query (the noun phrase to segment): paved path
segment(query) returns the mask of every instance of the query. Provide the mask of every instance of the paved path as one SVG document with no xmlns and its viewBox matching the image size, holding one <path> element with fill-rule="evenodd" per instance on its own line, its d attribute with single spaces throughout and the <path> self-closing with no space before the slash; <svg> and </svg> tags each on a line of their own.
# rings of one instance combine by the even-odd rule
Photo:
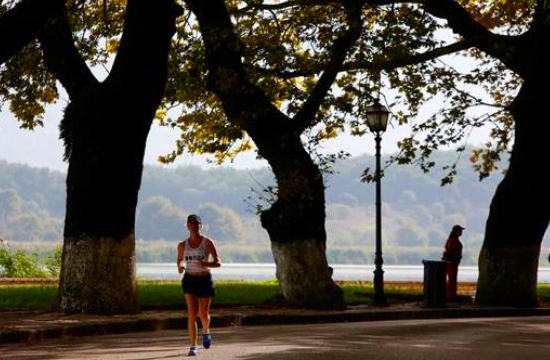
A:
<svg viewBox="0 0 550 360">
<path fill-rule="evenodd" d="M 408 303 L 385 307 L 353 306 L 341 311 L 323 311 L 299 309 L 238 307 L 212 310 L 212 326 L 217 327 L 286 324 L 303 324 L 416 319 L 458 318 L 471 318 L 484 317 L 550 315 L 550 308 L 539 308 L 527 309 L 479 307 L 469 304 L 449 304 L 444 308 L 426 308 L 420 303 Z M 23 342 L 35 342 L 52 338 L 116 334 L 140 331 L 153 331 L 175 329 L 185 329 L 187 325 L 186 313 L 182 310 L 166 310 L 164 311 L 145 311 L 140 314 L 108 316 L 77 314 L 68 315 L 58 312 L 20 311 L 0 312 L 0 344 Z"/>
<path fill-rule="evenodd" d="M 199 359 L 228 360 L 251 360 L 255 359 L 270 360 L 324 360 L 335 359 L 358 360 L 411 360 L 415 359 L 430 360 L 514 360 L 519 359 L 548 360 L 550 352 L 550 316 L 536 317 L 410 320 L 298 325 L 243 326 L 214 328 L 214 345 L 210 350 L 200 349 Z M 180 330 L 165 330 L 157 332 L 133 333 L 123 335 L 95 336 L 49 340 L 32 345 L 26 344 L 11 344 L 0 347 L 0 358 L 13 360 L 94 359 L 108 360 L 115 359 L 127 360 L 134 359 L 179 359 L 187 357 L 187 332 Z"/>
</svg>

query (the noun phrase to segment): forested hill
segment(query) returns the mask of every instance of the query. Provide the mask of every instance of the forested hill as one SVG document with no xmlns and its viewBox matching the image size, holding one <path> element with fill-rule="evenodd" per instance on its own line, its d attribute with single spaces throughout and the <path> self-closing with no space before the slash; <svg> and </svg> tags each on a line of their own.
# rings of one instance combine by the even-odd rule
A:
<svg viewBox="0 0 550 360">
<path fill-rule="evenodd" d="M 252 249 L 256 246 L 269 250 L 269 241 L 254 212 L 257 206 L 266 206 L 268 194 L 262 190 L 274 184 L 269 169 L 241 170 L 224 167 L 210 169 L 191 166 L 174 169 L 145 167 L 136 219 L 136 237 L 143 242 L 152 242 L 156 240 L 175 241 L 186 235 L 184 219 L 191 212 L 201 213 L 205 222 L 205 231 L 222 246 L 239 246 Z M 458 176 L 452 184 L 441 188 L 440 183 L 443 173 L 435 171 L 427 174 L 415 167 L 394 165 L 386 169 L 382 183 L 383 205 L 383 234 L 386 263 L 417 263 L 418 257 L 427 252 L 437 256 L 451 226 L 457 222 L 467 227 L 463 237 L 468 261 L 475 262 L 482 239 L 490 201 L 500 179 L 499 173 L 480 182 L 465 159 L 458 159 Z M 0 237 L 11 241 L 58 242 L 62 239 L 65 199 L 65 174 L 48 170 L 0 162 Z M 334 173 L 326 176 L 327 196 L 327 227 L 329 255 L 337 258 L 338 262 L 364 263 L 364 254 L 370 254 L 374 245 L 374 185 L 361 182 L 360 177 L 366 167 L 374 168 L 374 157 L 362 156 L 339 161 L 334 168 Z M 456 152 L 439 152 L 434 159 L 448 163 L 457 161 Z M 266 254 L 249 260 L 265 261 Z"/>
</svg>

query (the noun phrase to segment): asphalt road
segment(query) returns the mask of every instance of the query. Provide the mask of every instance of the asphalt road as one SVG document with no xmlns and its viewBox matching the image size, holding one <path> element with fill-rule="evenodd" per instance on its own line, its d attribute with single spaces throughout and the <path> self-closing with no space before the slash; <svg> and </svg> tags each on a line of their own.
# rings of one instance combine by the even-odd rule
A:
<svg viewBox="0 0 550 360">
<path fill-rule="evenodd" d="M 247 360 L 257 359 L 268 360 L 326 360 L 330 359 L 371 360 L 385 359 L 460 360 L 473 360 L 550 359 L 550 316 L 532 317 L 385 321 L 305 325 L 251 326 L 213 328 L 213 347 L 207 350 L 200 348 L 199 359 L 228 360 L 232 359 Z M 32 344 L 17 344 L 0 346 L 0 359 L 18 360 L 57 359 L 139 359 L 156 360 L 187 358 L 187 336 L 184 330 L 164 331 L 136 333 L 112 336 L 95 336 L 53 340 Z"/>
</svg>

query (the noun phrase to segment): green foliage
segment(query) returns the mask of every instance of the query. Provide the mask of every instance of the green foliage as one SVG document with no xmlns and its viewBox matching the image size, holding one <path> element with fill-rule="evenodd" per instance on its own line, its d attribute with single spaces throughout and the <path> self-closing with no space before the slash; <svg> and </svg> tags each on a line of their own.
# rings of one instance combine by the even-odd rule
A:
<svg viewBox="0 0 550 360">
<path fill-rule="evenodd" d="M 140 307 L 144 308 L 149 307 L 155 307 L 160 308 L 164 307 L 179 308 L 184 307 L 185 301 L 180 282 L 169 281 L 156 282 L 144 281 L 138 283 L 138 294 Z"/>
<path fill-rule="evenodd" d="M 274 299 L 279 296 L 280 292 L 276 281 L 256 281 L 252 282 L 236 281 L 216 281 L 216 296 L 213 301 L 213 307 L 220 307 L 242 305 L 250 305 L 263 306 L 274 303 Z M 56 300 L 57 288 L 56 284 L 48 285 L 0 285 L 0 310 L 13 309 L 37 309 L 50 310 L 54 308 Z M 185 308 L 185 299 L 181 287 L 181 281 L 138 281 L 139 304 L 143 309 L 152 308 Z"/>
<path fill-rule="evenodd" d="M 400 163 L 417 162 L 426 172 L 436 166 L 431 157 L 437 149 L 446 146 L 463 145 L 470 133 L 483 126 L 490 126 L 489 141 L 470 158 L 482 178 L 496 170 L 502 154 L 509 150 L 515 127 L 507 110 L 522 80 L 503 65 L 477 49 L 456 53 L 470 66 L 462 67 L 443 57 L 452 51 L 444 45 L 457 45 L 447 26 L 468 21 L 440 21 L 457 13 L 445 6 L 456 6 L 460 14 L 490 31 L 515 35 L 525 32 L 531 24 L 536 1 L 494 1 L 465 1 L 444 4 L 387 2 L 383 5 L 361 4 L 362 32 L 308 130 L 307 139 L 316 146 L 321 140 L 333 138 L 344 132 L 360 136 L 365 134 L 364 115 L 365 107 L 382 92 L 388 94 L 396 124 L 410 126 L 412 132 L 398 143 L 402 151 L 394 159 Z M 226 1 L 239 42 L 244 68 L 251 83 L 259 87 L 277 108 L 289 116 L 296 115 L 311 93 L 330 58 L 336 40 L 347 26 L 344 6 L 338 3 L 288 2 L 272 6 L 259 2 Z M 164 106 L 156 114 L 161 124 L 180 130 L 181 136 L 173 152 L 161 158 L 167 163 L 182 153 L 213 153 L 216 162 L 233 158 L 236 153 L 253 149 L 254 145 L 236 121 L 228 122 L 221 103 L 207 88 L 207 72 L 202 38 L 194 16 L 188 12 L 179 18 L 171 52 L 170 71 Z M 0 96 L 25 128 L 40 126 L 46 106 L 57 101 L 60 93 L 54 78 L 46 71 L 38 43 L 34 41 L 19 54 L 8 61 L 0 71 Z M 98 2 L 68 1 L 68 14 L 75 41 L 83 59 L 96 68 L 106 65 L 117 50 L 122 30 L 125 0 Z M 456 176 L 453 165 L 447 165 L 449 170 L 441 179 L 448 184 Z M 18 2 L 5 0 L 0 7 L 3 13 Z M 423 111 L 436 101 L 436 107 L 425 115 Z M 469 46 L 455 46 L 453 51 L 467 50 Z"/>
<path fill-rule="evenodd" d="M 373 299 L 374 291 L 372 283 L 356 282 L 338 282 L 338 285 L 343 289 L 345 301 L 347 305 L 358 305 L 371 303 Z M 386 284 L 384 291 L 388 304 L 393 304 L 407 302 L 420 302 L 423 298 L 422 290 L 418 289 L 399 289 Z"/>
<path fill-rule="evenodd" d="M 175 262 L 176 254 L 176 250 L 177 242 L 172 240 L 172 242 L 164 240 L 150 241 L 136 240 L 136 261 L 139 262 L 151 263 L 164 262 Z"/>
<path fill-rule="evenodd" d="M 4 310 L 15 309 L 26 309 L 49 310 L 53 310 L 56 304 L 57 292 L 57 285 L 50 284 L 48 285 L 0 285 L 0 309 Z"/>
<path fill-rule="evenodd" d="M 48 251 L 41 261 L 38 251 L 30 251 L 22 248 L 12 249 L 3 244 L 0 247 L 0 277 L 17 278 L 29 278 L 58 277 L 60 273 L 62 258 L 62 246 L 58 245 L 52 250 Z"/>
<path fill-rule="evenodd" d="M 62 245 L 57 245 L 44 259 L 44 264 L 50 276 L 54 277 L 58 277 L 60 273 L 61 269 L 62 261 L 62 253 L 63 249 Z"/>
<path fill-rule="evenodd" d="M 538 289 L 539 305 L 542 307 L 550 307 L 550 284 L 540 284 L 542 285 L 538 285 Z"/>
<path fill-rule="evenodd" d="M 277 307 L 280 296 L 279 286 L 276 281 L 216 281 L 217 294 L 213 301 L 213 307 L 217 308 L 235 306 Z M 31 309 L 52 310 L 55 306 L 57 291 L 57 284 L 48 285 L 0 285 L 0 310 L 19 309 Z M 138 281 L 139 302 L 142 309 L 185 309 L 185 301 L 179 281 Z M 354 282 L 338 282 L 343 291 L 346 304 L 351 305 L 365 304 L 371 302 L 373 293 L 372 283 Z M 384 290 L 389 303 L 395 303 L 421 301 L 422 297 L 421 289 L 401 289 L 388 286 Z M 539 300 L 544 307 L 550 305 L 550 286 L 541 283 L 538 287 Z"/>
<path fill-rule="evenodd" d="M 213 203 L 204 203 L 199 207 L 198 211 L 202 216 L 203 221 L 205 225 L 203 230 L 219 244 L 227 243 L 234 244 L 243 243 L 247 237 L 246 231 L 242 222 L 239 216 L 235 211 Z"/>
<path fill-rule="evenodd" d="M 392 161 L 403 164 L 416 163 L 426 172 L 435 168 L 434 152 L 443 147 L 456 146 L 462 151 L 469 135 L 483 126 L 489 128 L 488 140 L 484 147 L 476 150 L 470 158 L 481 178 L 498 169 L 500 159 L 510 148 L 514 128 L 508 108 L 521 80 L 501 63 L 479 51 L 458 52 L 474 45 L 461 46 L 452 35 L 447 25 L 457 23 L 449 6 L 464 7 L 461 16 L 470 17 L 490 30 L 514 34 L 525 31 L 533 14 L 534 1 L 492 1 L 488 2 L 470 1 L 453 4 L 413 4 L 394 2 L 373 6 L 369 3 L 361 5 L 363 28 L 361 36 L 352 49 L 305 135 L 312 146 L 308 149 L 312 155 L 322 140 L 333 138 L 344 132 L 359 136 L 366 134 L 364 111 L 373 99 L 385 94 L 393 110 L 394 124 L 410 126 L 411 132 L 398 143 L 401 150 Z M 248 78 L 262 91 L 281 112 L 291 117 L 298 113 L 317 84 L 338 37 L 347 26 L 344 6 L 340 4 L 297 3 L 289 2 L 272 7 L 261 3 L 231 1 L 226 4 L 231 15 Z M 187 151 L 191 153 L 214 153 L 217 161 L 234 157 L 236 152 L 250 149 L 249 139 L 235 127 L 236 121 L 226 121 L 219 101 L 206 91 L 207 73 L 199 28 L 191 16 L 180 23 L 171 77 L 177 79 L 169 84 L 166 95 L 166 108 L 181 106 L 184 111 L 169 118 L 164 112 L 162 124 L 181 129 L 181 137 L 174 152 L 163 160 L 172 162 L 176 156 Z M 441 177 L 441 184 L 450 184 L 457 175 L 455 163 L 445 163 L 439 168 L 446 171 Z M 468 66 L 456 66 L 455 58 L 462 60 Z M 450 54 L 456 56 L 450 61 L 443 56 Z M 373 179 L 367 172 L 363 178 Z M 447 17 L 448 23 L 438 19 Z"/>
<path fill-rule="evenodd" d="M 271 184 L 273 180 L 268 169 L 242 170 L 222 168 L 205 169 L 189 166 L 175 169 L 145 167 L 138 206 L 136 255 L 138 262 L 174 262 L 176 243 L 188 234 L 183 220 L 188 213 L 204 211 L 205 233 L 217 241 L 223 262 L 248 262 L 273 263 L 268 235 L 257 217 L 249 213 L 246 202 L 251 186 Z M 439 180 L 442 172 L 423 173 L 412 166 L 389 166 L 383 179 L 383 239 L 385 264 L 419 264 L 424 257 L 439 258 L 442 246 L 453 224 L 459 223 L 467 227 L 463 237 L 464 249 L 464 265 L 475 265 L 482 241 L 491 198 L 500 178 L 492 176 L 480 183 L 466 159 L 462 158 L 458 162 L 458 176 L 451 186 L 440 187 Z M 359 176 L 364 167 L 374 163 L 374 156 L 360 156 L 340 161 L 335 164 L 335 173 L 328 178 L 326 201 L 327 256 L 331 264 L 372 264 L 375 243 L 374 184 L 360 183 Z M 0 184 L 4 184 L 4 194 L 11 193 L 25 213 L 35 211 L 39 220 L 57 224 L 61 235 L 64 212 L 54 218 L 58 204 L 63 204 L 64 194 L 55 190 L 63 188 L 64 174 L 0 162 Z M 0 236 L 30 252 L 38 252 L 41 259 L 47 257 L 62 236 L 52 237 L 48 226 L 24 225 L 28 215 L 10 212 L 7 218 L 10 225 Z M 437 161 L 453 161 L 454 152 L 439 152 L 434 155 Z M 20 226 L 14 227 L 15 219 L 20 219 Z M 36 184 L 44 184 L 43 192 Z M 540 264 L 548 264 L 544 257 Z"/>
<path fill-rule="evenodd" d="M 173 169 L 146 166 L 144 172 L 136 216 L 137 262 L 173 262 L 177 243 L 187 236 L 184 217 L 193 212 L 202 213 L 205 224 L 204 232 L 218 243 L 223 262 L 273 262 L 269 239 L 258 218 L 249 212 L 247 201 L 252 187 L 273 184 L 274 180 L 268 169 L 241 170 L 224 168 L 203 169 L 194 165 Z M 459 174 L 452 186 L 440 187 L 439 180 L 442 172 L 423 173 L 412 166 L 391 166 L 386 169 L 383 180 L 383 226 L 384 258 L 385 264 L 417 264 L 427 255 L 439 257 L 441 248 L 452 225 L 457 222 L 468 227 L 463 239 L 465 246 L 465 265 L 477 264 L 477 253 L 481 245 L 491 197 L 500 179 L 494 176 L 480 182 L 465 158 L 457 162 Z M 375 238 L 374 185 L 360 182 L 359 177 L 363 168 L 374 163 L 374 156 L 361 156 L 338 161 L 334 167 L 335 172 L 327 180 L 326 205 L 327 256 L 332 264 L 371 264 Z M 51 252 L 56 243 L 60 243 L 64 212 L 54 216 L 65 199 L 63 192 L 64 174 L 0 162 L 0 182 L 3 186 L 3 193 L 18 201 L 22 213 L 10 210 L 7 217 L 8 227 L 0 228 L 0 236 L 18 245 L 28 244 L 27 251 L 38 251 L 41 258 L 47 257 L 46 251 Z M 452 162 L 455 156 L 454 152 L 439 152 L 434 155 L 437 161 Z M 57 236 L 51 235 L 55 226 Z"/>
<path fill-rule="evenodd" d="M 138 208 L 136 218 L 136 231 L 142 238 L 149 239 L 177 239 L 182 237 L 185 231 L 186 215 L 183 211 L 173 204 L 168 198 L 161 196 L 151 196 Z"/>
<path fill-rule="evenodd" d="M 65 201 L 64 178 L 63 174 L 45 169 L 38 169 L 16 164 L 9 164 L 4 161 L 0 161 L 0 236 L 5 239 L 26 241 L 37 240 L 59 241 L 62 237 L 63 221 Z"/>
<path fill-rule="evenodd" d="M 9 249 L 6 245 L 5 246 L 0 247 L 0 277 L 13 277 L 17 278 L 26 277 L 47 277 L 46 273 L 42 268 L 36 253 L 28 253 L 20 249 L 14 250 Z"/>
<path fill-rule="evenodd" d="M 18 195 L 16 191 L 12 189 L 5 190 L 0 188 L 0 219 L 2 219 L 2 224 L 5 223 L 7 219 L 11 214 L 18 213 L 21 211 L 21 200 Z"/>
<path fill-rule="evenodd" d="M 280 297 L 280 291 L 277 281 L 269 281 L 246 282 L 238 282 L 234 281 L 220 282 L 220 281 L 216 283 L 217 291 L 216 297 L 213 301 L 213 305 L 218 306 L 247 305 L 271 305 L 276 297 Z"/>
<path fill-rule="evenodd" d="M 231 306 L 240 305 L 264 305 L 272 302 L 275 297 L 280 294 L 278 284 L 274 281 L 257 281 L 253 282 L 227 281 L 216 281 L 216 295 L 212 303 L 213 307 Z M 182 291 L 180 282 L 168 281 L 162 282 L 139 282 L 138 287 L 141 308 L 185 308 L 185 300 Z"/>
<path fill-rule="evenodd" d="M 47 70 L 38 41 L 33 41 L 18 54 L 7 61 L 0 70 L 0 92 L 1 102 L 7 104 L 10 110 L 21 123 L 22 128 L 32 129 L 42 125 L 46 107 L 58 101 L 60 90 L 54 76 Z M 93 66 L 105 65 L 109 60 L 110 51 L 114 49 L 113 45 L 121 34 L 125 5 L 125 1 L 108 1 L 100 3 L 69 0 L 67 4 L 67 12 L 74 35 L 73 37 L 83 59 Z M 18 1 L 5 1 L 0 3 L 0 12 L 4 12 L 14 6 Z"/>
<path fill-rule="evenodd" d="M 237 306 L 277 307 L 280 299 L 280 290 L 277 282 L 273 280 L 265 281 L 216 281 L 216 296 L 213 300 L 212 306 L 215 308 Z M 15 309 L 35 309 L 50 310 L 54 308 L 56 299 L 57 284 L 49 285 L 0 285 L 0 310 Z M 181 281 L 138 281 L 139 304 L 142 309 L 185 309 L 185 300 L 181 287 Z M 340 282 L 339 286 L 343 289 L 346 303 L 350 305 L 368 303 L 371 299 L 373 291 L 371 283 Z M 419 297 L 418 291 L 396 290 L 388 287 L 386 294 L 390 302 L 402 301 L 405 297 L 410 301 L 411 297 Z"/>
</svg>

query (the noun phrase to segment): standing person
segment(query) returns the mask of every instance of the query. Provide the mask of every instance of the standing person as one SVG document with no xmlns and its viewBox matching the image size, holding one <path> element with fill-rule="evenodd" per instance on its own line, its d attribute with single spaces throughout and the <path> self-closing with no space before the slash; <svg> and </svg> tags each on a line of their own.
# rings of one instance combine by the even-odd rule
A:
<svg viewBox="0 0 550 360">
<path fill-rule="evenodd" d="M 187 228 L 190 234 L 188 238 L 177 245 L 177 261 L 178 273 L 185 273 L 182 280 L 182 288 L 185 296 L 188 312 L 188 327 L 190 342 L 189 356 L 198 356 L 197 339 L 198 329 L 197 320 L 197 316 L 201 319 L 203 337 L 202 340 L 203 348 L 208 349 L 211 345 L 212 341 L 210 331 L 210 310 L 211 300 L 215 293 L 215 289 L 210 268 L 216 268 L 221 266 L 220 259 L 214 242 L 201 234 L 202 220 L 198 215 L 193 214 L 188 216 L 187 221 Z"/>
<path fill-rule="evenodd" d="M 465 228 L 459 225 L 454 225 L 445 244 L 445 247 L 442 259 L 447 262 L 446 268 L 447 278 L 446 295 L 447 301 L 457 300 L 457 283 L 458 267 L 462 257 L 463 246 L 459 239 Z"/>
</svg>

